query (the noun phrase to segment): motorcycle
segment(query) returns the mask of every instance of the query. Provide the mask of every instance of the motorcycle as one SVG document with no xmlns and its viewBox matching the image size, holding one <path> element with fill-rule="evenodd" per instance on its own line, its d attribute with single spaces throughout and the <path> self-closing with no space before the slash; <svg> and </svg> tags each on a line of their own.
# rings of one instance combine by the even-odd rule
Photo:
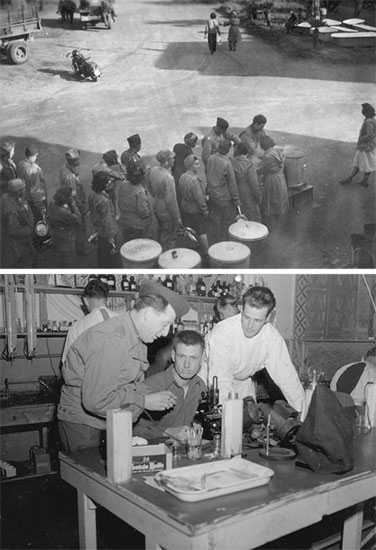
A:
<svg viewBox="0 0 376 550">
<path fill-rule="evenodd" d="M 90 57 L 85 58 L 83 54 L 81 53 L 81 49 L 79 50 L 76 49 L 66 55 L 71 57 L 71 64 L 73 71 L 81 77 L 86 79 L 90 79 L 95 82 L 101 75 L 101 70 L 98 65 L 94 61 L 90 61 Z"/>
</svg>

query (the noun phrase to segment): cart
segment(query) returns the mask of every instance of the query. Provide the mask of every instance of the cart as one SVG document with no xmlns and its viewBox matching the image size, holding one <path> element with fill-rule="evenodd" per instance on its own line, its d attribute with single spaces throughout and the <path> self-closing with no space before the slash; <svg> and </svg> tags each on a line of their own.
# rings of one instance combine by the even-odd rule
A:
<svg viewBox="0 0 376 550">
<path fill-rule="evenodd" d="M 79 12 L 80 14 L 81 28 L 86 29 L 90 26 L 95 26 L 100 23 L 103 23 L 107 29 L 112 29 L 112 24 L 115 20 L 114 4 L 114 0 L 80 0 Z"/>
<path fill-rule="evenodd" d="M 33 38 L 33 34 L 42 30 L 41 21 L 36 6 L 28 11 L 24 7 L 20 10 L 3 12 L 0 13 L 0 53 L 6 56 L 9 62 L 16 64 L 22 64 L 26 62 L 30 55 L 30 50 L 28 41 Z"/>
</svg>

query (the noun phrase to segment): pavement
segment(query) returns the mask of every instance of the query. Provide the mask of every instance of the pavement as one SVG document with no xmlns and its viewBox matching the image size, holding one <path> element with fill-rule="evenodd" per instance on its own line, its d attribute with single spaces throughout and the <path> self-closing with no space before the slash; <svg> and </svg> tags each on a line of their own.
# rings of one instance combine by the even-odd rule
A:
<svg viewBox="0 0 376 550">
<path fill-rule="evenodd" d="M 305 180 L 313 187 L 313 202 L 290 210 L 280 221 L 278 229 L 269 240 L 261 265 L 254 267 L 300 269 L 348 267 L 351 260 L 350 233 L 362 233 L 363 224 L 376 222 L 375 175 L 371 176 L 368 189 L 354 183 L 344 188 L 337 183 L 349 173 L 358 133 L 363 120 L 360 109 L 362 102 L 375 103 L 375 80 L 374 49 L 364 48 L 344 54 L 313 52 L 304 37 L 286 39 L 280 44 L 248 29 L 242 29 L 243 39 L 236 53 L 229 51 L 225 40 L 215 55 L 210 56 L 203 35 L 207 15 L 221 4 L 183 0 L 133 0 L 116 2 L 117 19 L 111 31 L 101 25 L 81 31 L 77 13 L 74 26 L 62 25 L 53 7 L 45 1 L 46 7 L 42 13 L 43 33 L 33 41 L 31 59 L 23 66 L 14 66 L 2 61 L 0 74 L 1 98 L 0 136 L 13 138 L 16 142 L 16 161 L 22 158 L 24 144 L 31 138 L 40 144 L 39 162 L 45 171 L 52 195 L 58 184 L 58 175 L 67 148 L 76 147 L 82 151 L 81 178 L 89 190 L 91 168 L 106 150 L 115 149 L 120 153 L 127 148 L 126 137 L 137 132 L 143 139 L 142 153 L 151 164 L 156 164 L 155 155 L 160 149 L 172 148 L 190 130 L 202 137 L 215 122 L 217 115 L 226 118 L 235 134 L 249 124 L 255 114 L 262 113 L 268 118 L 266 130 L 280 145 L 290 144 L 302 147 L 306 152 Z M 82 82 L 74 77 L 66 54 L 74 48 L 88 48 L 87 54 L 102 68 L 103 74 L 98 82 Z M 77 267 L 96 267 L 94 258 L 83 257 Z"/>
</svg>

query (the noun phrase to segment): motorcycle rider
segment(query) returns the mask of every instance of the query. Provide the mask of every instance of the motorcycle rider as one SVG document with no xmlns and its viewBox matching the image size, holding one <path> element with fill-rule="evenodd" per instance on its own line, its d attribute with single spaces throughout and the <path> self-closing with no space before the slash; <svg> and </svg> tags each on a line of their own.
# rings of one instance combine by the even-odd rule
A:
<svg viewBox="0 0 376 550">
<path fill-rule="evenodd" d="M 83 78 L 90 78 L 95 82 L 101 74 L 100 70 L 97 64 L 92 61 L 89 61 L 90 58 L 85 58 L 83 54 L 78 50 L 75 49 L 66 56 L 70 55 L 72 62 L 72 67 L 75 73 L 76 73 Z"/>
</svg>

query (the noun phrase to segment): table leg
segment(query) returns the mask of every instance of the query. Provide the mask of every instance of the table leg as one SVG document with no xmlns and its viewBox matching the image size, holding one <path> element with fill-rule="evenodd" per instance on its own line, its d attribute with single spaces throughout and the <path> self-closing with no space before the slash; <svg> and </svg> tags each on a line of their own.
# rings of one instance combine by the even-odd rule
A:
<svg viewBox="0 0 376 550">
<path fill-rule="evenodd" d="M 78 512 L 79 532 L 79 545 L 80 549 L 84 549 L 97 550 L 96 518 L 96 507 L 92 500 L 87 497 L 83 492 L 77 489 Z"/>
<path fill-rule="evenodd" d="M 45 425 L 44 427 L 40 428 L 40 446 L 44 449 L 48 449 L 48 429 Z"/>
<path fill-rule="evenodd" d="M 344 521 L 343 529 L 342 546 L 342 550 L 355 550 L 360 549 L 361 545 L 361 541 L 363 521 L 363 515 L 364 503 L 360 503 L 354 507 L 352 514 Z"/>
</svg>

